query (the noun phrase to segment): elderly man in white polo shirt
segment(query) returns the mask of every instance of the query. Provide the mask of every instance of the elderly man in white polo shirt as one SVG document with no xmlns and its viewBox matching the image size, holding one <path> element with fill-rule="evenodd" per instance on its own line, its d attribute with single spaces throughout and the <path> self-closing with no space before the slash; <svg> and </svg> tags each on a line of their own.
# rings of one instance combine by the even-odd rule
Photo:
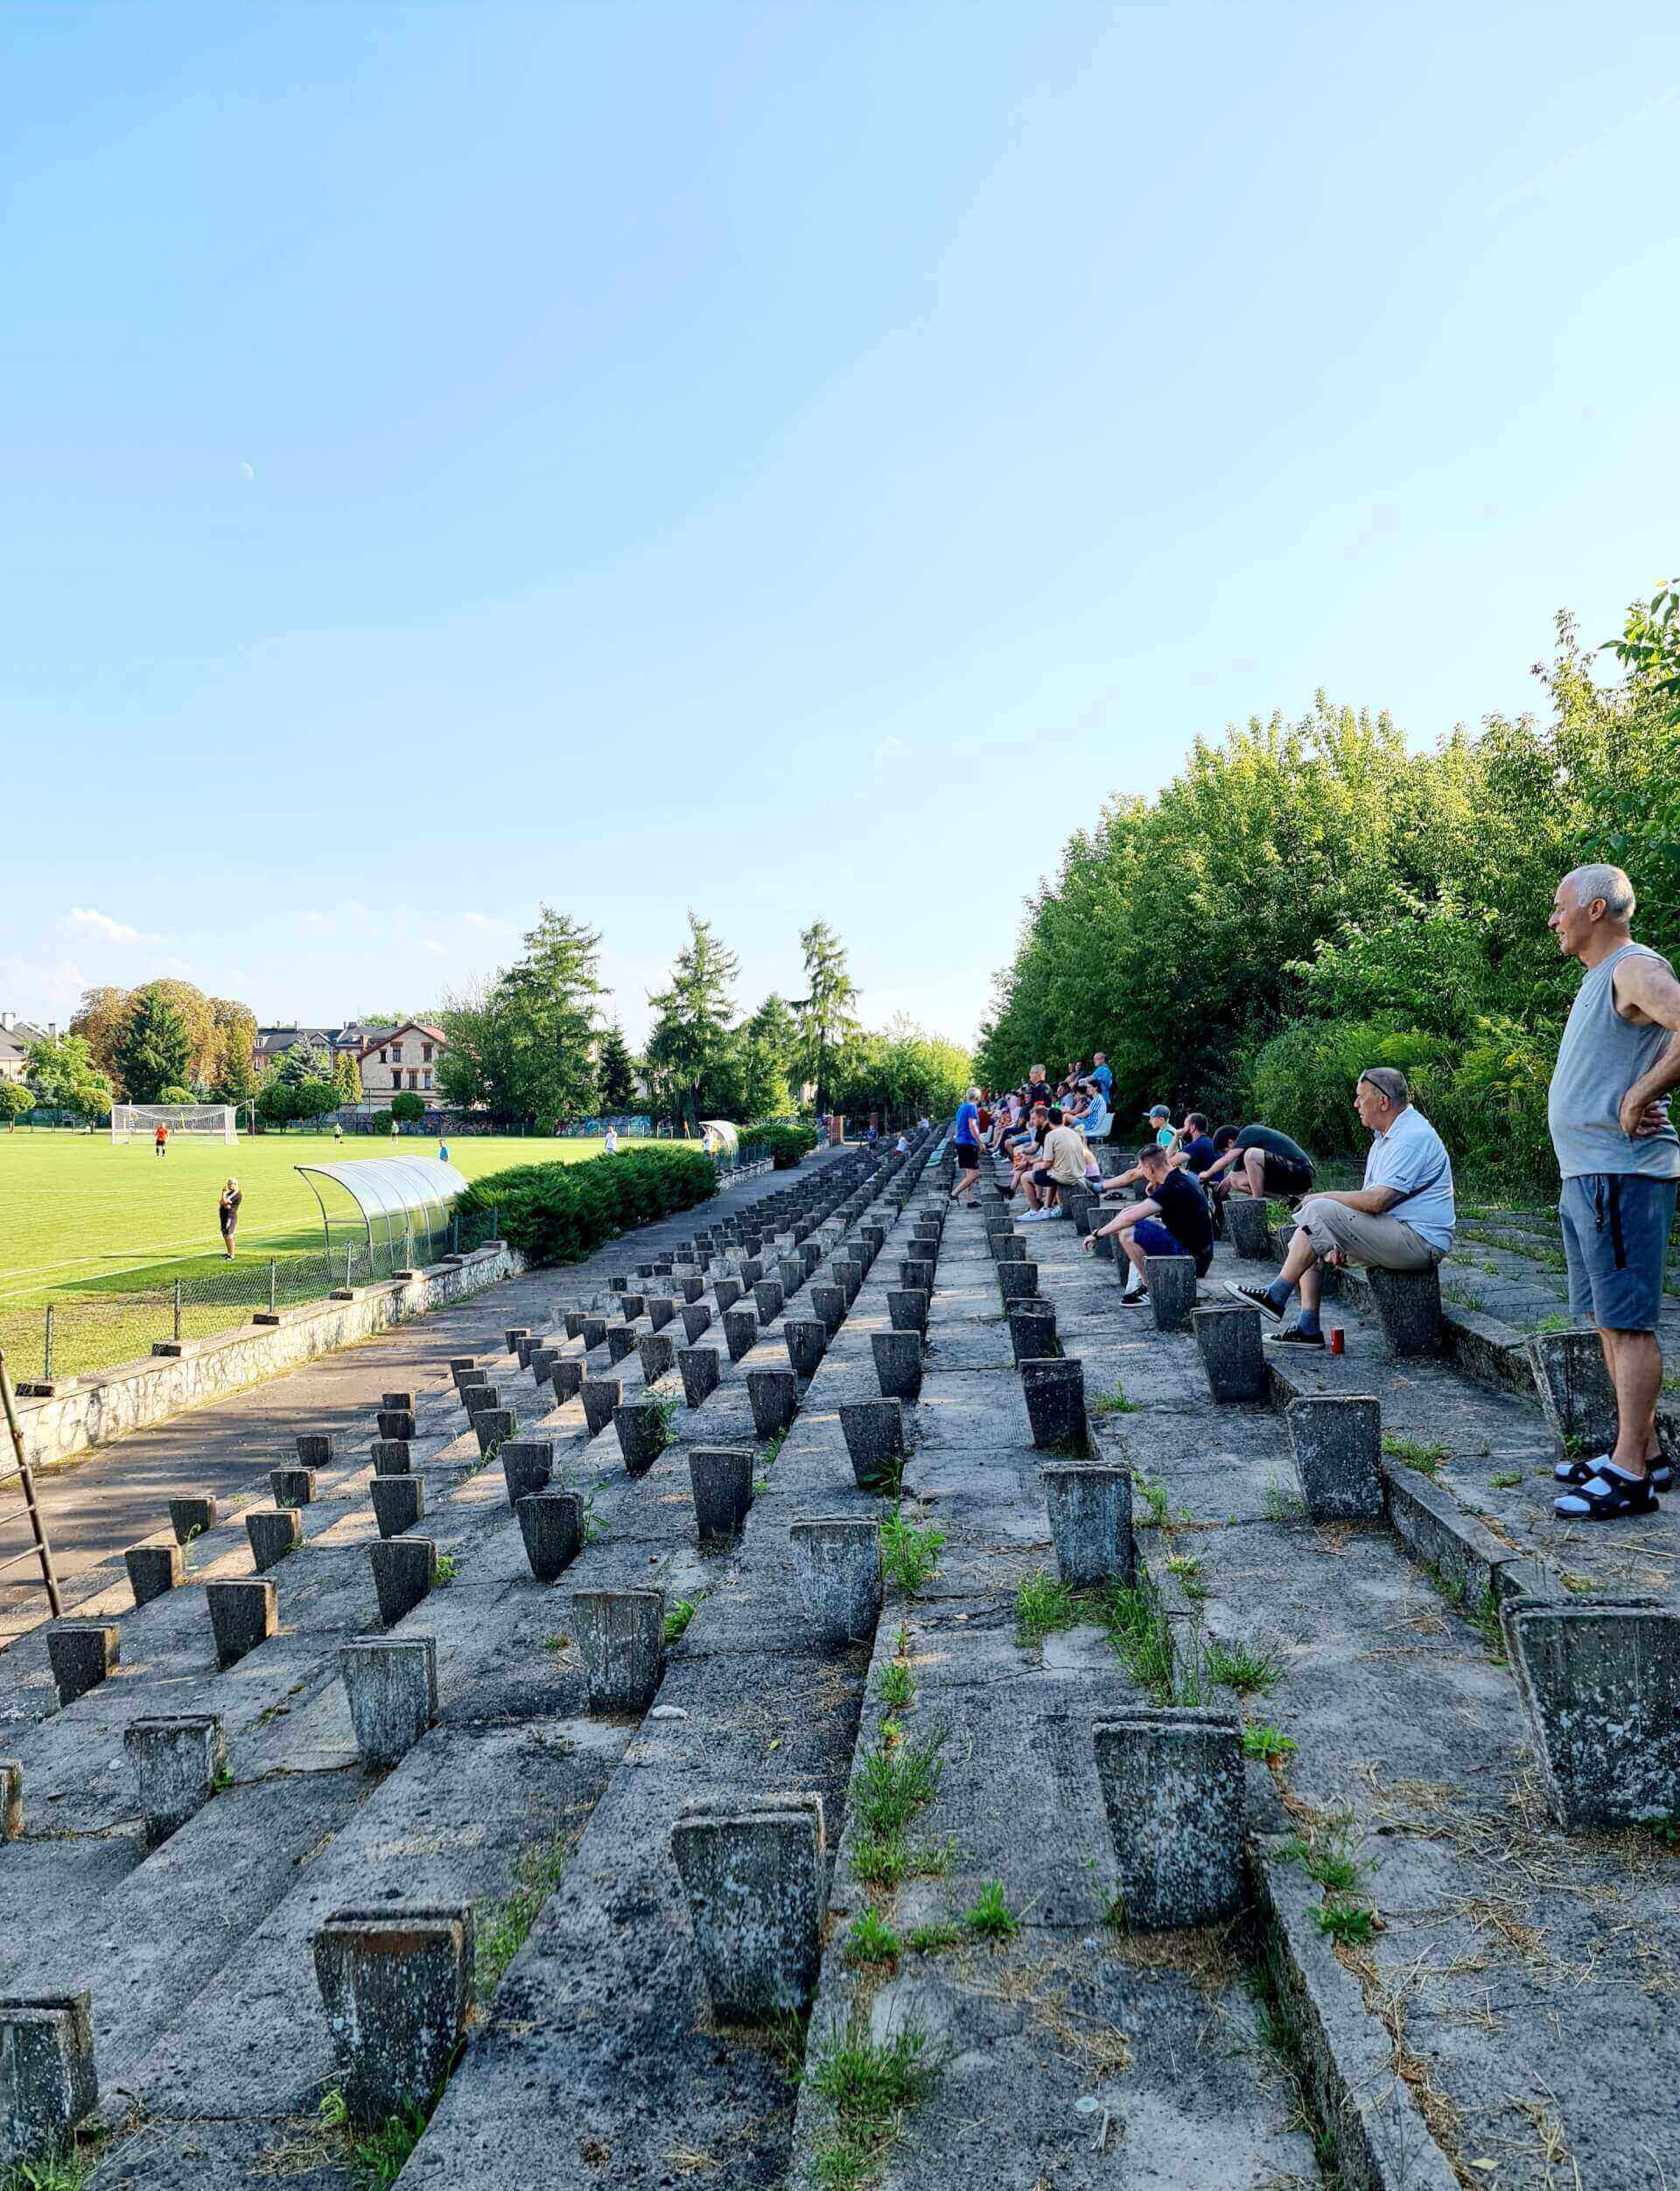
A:
<svg viewBox="0 0 1680 2191">
<path fill-rule="evenodd" d="M 1320 1259 L 1401 1271 L 1432 1270 L 1451 1246 L 1457 1217 L 1451 1160 L 1438 1132 L 1411 1104 L 1405 1075 L 1393 1068 L 1376 1067 L 1362 1074 L 1354 1099 L 1362 1123 L 1374 1134 L 1361 1190 L 1314 1193 L 1297 1210 L 1298 1227 L 1279 1277 L 1267 1287 L 1228 1284 L 1227 1291 L 1281 1326 L 1292 1295 L 1299 1289 L 1300 1310 L 1296 1325 L 1270 1335 L 1274 1343 L 1321 1347 Z"/>
</svg>

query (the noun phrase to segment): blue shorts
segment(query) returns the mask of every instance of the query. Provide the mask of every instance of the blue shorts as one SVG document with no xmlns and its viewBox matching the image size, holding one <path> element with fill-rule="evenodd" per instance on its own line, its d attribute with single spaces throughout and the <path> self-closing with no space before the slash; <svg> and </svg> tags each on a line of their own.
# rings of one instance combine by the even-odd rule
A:
<svg viewBox="0 0 1680 2191">
<path fill-rule="evenodd" d="M 1130 1229 L 1130 1236 L 1138 1245 L 1145 1256 L 1186 1257 L 1189 1252 L 1167 1227 L 1154 1219 L 1141 1219 Z M 1206 1276 L 1205 1269 L 1198 1264 L 1198 1276 Z"/>
<path fill-rule="evenodd" d="M 1570 1312 L 1600 1327 L 1635 1332 L 1656 1331 L 1659 1323 L 1668 1240 L 1676 1203 L 1676 1182 L 1630 1172 L 1573 1176 L 1563 1181 L 1559 1210 L 1568 1273 Z"/>
</svg>

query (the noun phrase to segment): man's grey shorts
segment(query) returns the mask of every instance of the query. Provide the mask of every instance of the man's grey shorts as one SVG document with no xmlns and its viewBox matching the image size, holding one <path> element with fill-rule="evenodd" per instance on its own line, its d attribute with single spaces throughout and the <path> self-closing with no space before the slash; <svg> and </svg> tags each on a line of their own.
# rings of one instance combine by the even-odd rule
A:
<svg viewBox="0 0 1680 2191">
<path fill-rule="evenodd" d="M 1635 1332 L 1654 1331 L 1658 1326 L 1668 1239 L 1676 1208 L 1677 1183 L 1630 1172 L 1572 1176 L 1563 1182 L 1559 1209 L 1567 1266 L 1570 1312 L 1601 1327 Z"/>
</svg>

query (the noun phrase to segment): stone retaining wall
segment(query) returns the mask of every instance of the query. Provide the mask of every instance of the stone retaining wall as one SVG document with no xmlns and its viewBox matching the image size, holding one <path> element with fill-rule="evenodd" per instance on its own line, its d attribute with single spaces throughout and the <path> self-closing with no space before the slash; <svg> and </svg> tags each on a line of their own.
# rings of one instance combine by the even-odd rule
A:
<svg viewBox="0 0 1680 2191">
<path fill-rule="evenodd" d="M 335 1351 L 515 1276 L 526 1267 L 523 1256 L 503 1242 L 495 1242 L 453 1262 L 422 1270 L 415 1278 L 355 1289 L 353 1298 L 328 1300 L 282 1312 L 274 1324 L 255 1324 L 81 1379 L 45 1398 L 19 1398 L 18 1411 L 28 1460 L 37 1467 L 69 1459 L 208 1400 L 288 1372 L 318 1355 Z"/>
</svg>

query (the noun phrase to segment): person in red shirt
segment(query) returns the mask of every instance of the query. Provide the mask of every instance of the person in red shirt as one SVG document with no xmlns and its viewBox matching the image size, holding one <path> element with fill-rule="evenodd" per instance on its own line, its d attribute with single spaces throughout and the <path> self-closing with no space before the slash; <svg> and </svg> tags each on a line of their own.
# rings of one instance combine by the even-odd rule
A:
<svg viewBox="0 0 1680 2191">
<path fill-rule="evenodd" d="M 169 1132 L 167 1125 L 160 1121 L 157 1126 L 155 1135 L 155 1152 L 158 1157 L 164 1157 L 166 1153 L 166 1146 Z"/>
</svg>

